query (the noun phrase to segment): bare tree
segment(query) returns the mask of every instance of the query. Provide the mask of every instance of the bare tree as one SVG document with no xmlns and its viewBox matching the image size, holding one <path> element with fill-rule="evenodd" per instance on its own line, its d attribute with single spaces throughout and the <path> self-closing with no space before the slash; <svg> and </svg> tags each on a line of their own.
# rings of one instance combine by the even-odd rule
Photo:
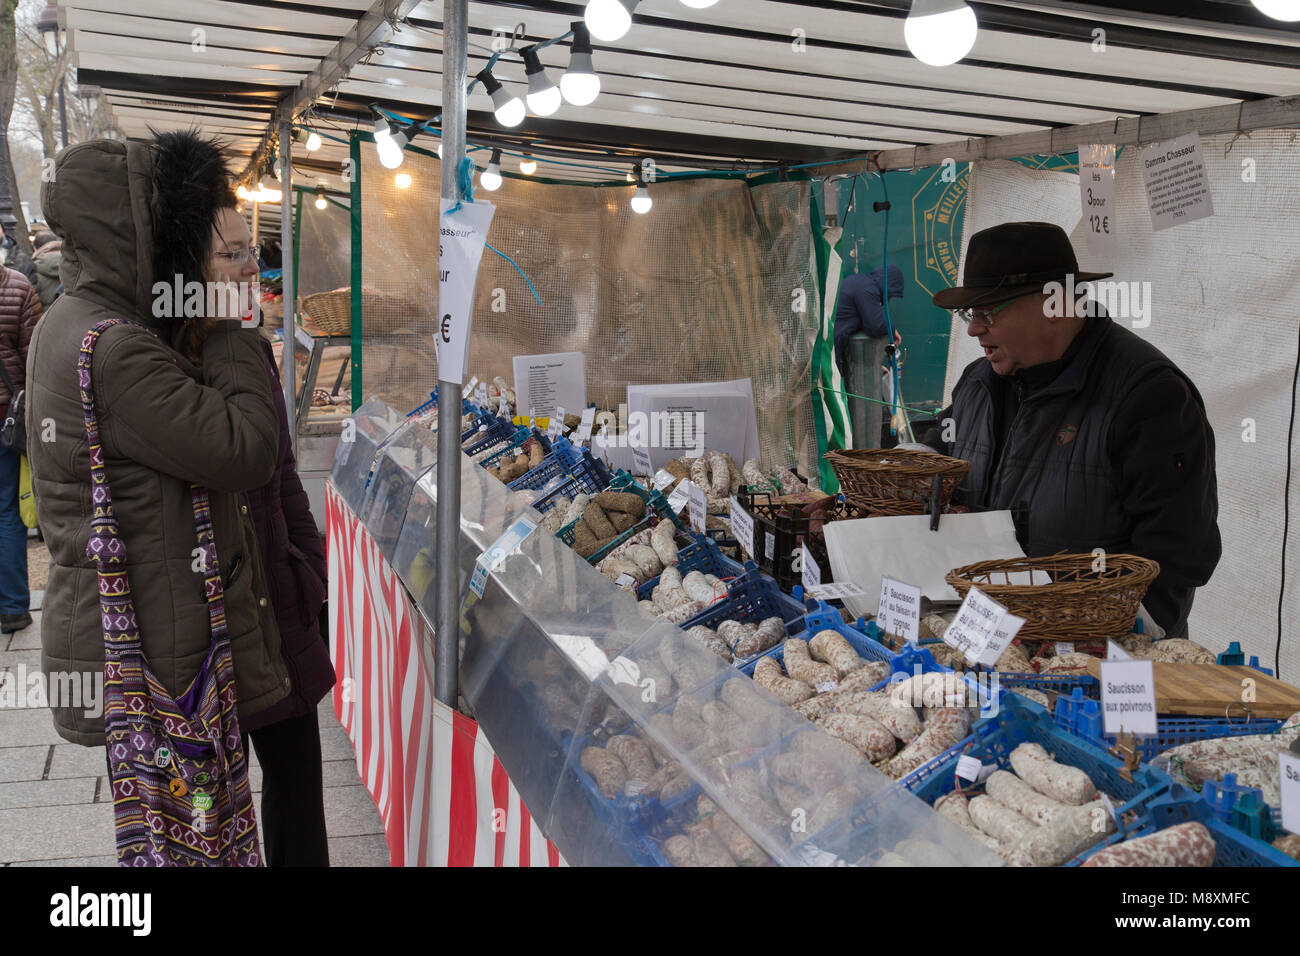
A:
<svg viewBox="0 0 1300 956">
<path fill-rule="evenodd" d="M 3 190 L 8 196 L 0 196 L 0 210 L 3 210 L 4 200 L 9 200 L 16 223 L 14 236 L 21 250 L 30 256 L 32 250 L 28 235 L 28 228 L 22 209 L 8 142 L 8 127 L 15 99 L 18 75 L 17 62 L 17 35 L 15 19 L 18 8 L 18 0 L 0 0 L 0 163 L 4 177 Z"/>
</svg>

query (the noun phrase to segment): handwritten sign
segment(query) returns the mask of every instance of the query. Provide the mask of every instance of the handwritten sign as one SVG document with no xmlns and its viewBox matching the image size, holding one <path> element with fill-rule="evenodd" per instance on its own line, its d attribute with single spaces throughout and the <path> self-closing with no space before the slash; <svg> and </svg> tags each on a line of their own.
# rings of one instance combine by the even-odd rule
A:
<svg viewBox="0 0 1300 956">
<path fill-rule="evenodd" d="M 754 528 L 753 519 L 733 495 L 730 499 L 730 522 L 733 534 L 745 554 L 753 556 L 753 532 Z"/>
<path fill-rule="evenodd" d="M 919 617 L 921 602 L 921 594 L 920 589 L 886 577 L 882 577 L 880 597 L 877 615 L 877 625 L 887 634 L 902 636 L 907 641 L 915 643 L 919 640 Z"/>
<path fill-rule="evenodd" d="M 1126 731 L 1137 735 L 1152 736 L 1157 733 L 1157 722 L 1153 662 L 1148 660 L 1106 661 L 1101 664 L 1101 698 L 1105 733 L 1109 735 Z"/>
</svg>

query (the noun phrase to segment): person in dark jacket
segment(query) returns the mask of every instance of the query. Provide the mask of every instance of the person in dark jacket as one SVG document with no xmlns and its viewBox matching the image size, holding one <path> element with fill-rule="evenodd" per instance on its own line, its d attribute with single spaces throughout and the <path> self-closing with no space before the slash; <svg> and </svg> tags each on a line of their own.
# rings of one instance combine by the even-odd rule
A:
<svg viewBox="0 0 1300 956">
<path fill-rule="evenodd" d="M 951 406 L 939 416 L 952 421 L 925 437 L 931 447 L 972 463 L 955 501 L 978 510 L 1011 510 L 1021 548 L 1030 556 L 1088 552 L 1131 553 L 1157 561 L 1162 568 L 1142 604 L 1168 637 L 1185 637 L 1195 589 L 1208 582 L 1221 556 L 1214 439 L 1200 394 L 1190 379 L 1162 352 L 1094 307 L 1079 309 L 1061 293 L 1109 277 L 1112 273 L 1081 273 L 1067 234 L 1053 223 L 1004 223 L 973 235 L 964 260 L 963 286 L 936 293 L 935 305 L 958 312 L 986 354 L 965 368 L 953 391 Z"/>
<path fill-rule="evenodd" d="M 0 633 L 11 633 L 30 626 L 27 550 L 27 530 L 21 518 L 19 507 L 21 451 L 0 450 Z M 26 388 L 26 364 L 32 333 L 42 314 L 41 304 L 34 289 L 21 274 L 14 270 L 0 267 L 0 364 L 4 373 L 0 376 L 0 413 L 6 415 L 16 394 Z"/>
<path fill-rule="evenodd" d="M 36 275 L 35 286 L 43 309 L 48 309 L 61 292 L 60 265 L 62 260 L 61 243 L 53 233 L 43 231 L 36 234 L 34 262 Z"/>
<path fill-rule="evenodd" d="M 39 519 L 52 557 L 42 619 L 43 671 L 94 675 L 104 673 L 104 636 L 95 565 L 86 556 L 93 515 L 90 462 L 77 371 L 78 354 L 88 330 L 104 319 L 124 320 L 103 332 L 94 353 L 92 374 L 101 442 L 145 655 L 168 693 L 180 695 L 200 671 L 212 646 L 208 603 L 193 568 L 195 537 L 191 482 L 209 489 L 213 530 L 223 578 L 224 602 L 241 723 L 289 695 L 292 689 L 245 494 L 266 486 L 274 473 L 279 449 L 278 422 L 258 332 L 226 321 L 204 340 L 201 371 L 181 354 L 175 343 L 192 321 L 174 313 L 173 287 L 203 282 L 212 256 L 216 221 L 231 192 L 223 149 L 190 133 L 161 133 L 149 141 L 90 141 L 61 150 L 40 202 L 51 227 L 61 238 L 66 291 L 35 327 L 28 359 L 28 448 Z M 103 749 L 106 741 L 103 717 L 70 702 L 53 708 L 56 732 L 69 741 Z M 52 441 L 39 440 L 48 419 Z"/>
<path fill-rule="evenodd" d="M 34 286 L 36 282 L 36 267 L 33 259 L 22 250 L 11 236 L 5 235 L 0 242 L 0 247 L 4 254 L 4 265 L 18 272 Z"/>
<path fill-rule="evenodd" d="M 867 274 L 854 273 L 843 277 L 840 283 L 833 332 L 833 339 L 836 362 L 843 374 L 847 375 L 847 343 L 850 336 L 859 332 L 878 338 L 889 335 L 889 324 L 886 319 L 884 304 L 885 268 L 881 267 Z M 904 290 L 904 276 L 900 268 L 892 264 L 888 269 L 888 294 L 890 299 L 902 298 Z M 894 344 L 901 345 L 901 336 L 895 327 Z"/>
<path fill-rule="evenodd" d="M 269 483 L 248 493 L 248 505 L 256 532 L 262 563 L 281 638 L 281 654 L 293 687 L 288 697 L 241 722 L 241 730 L 250 737 L 262 770 L 261 827 L 269 866 L 329 866 L 323 797 L 322 758 L 316 705 L 335 684 L 334 668 L 317 622 L 327 594 L 327 572 L 323 544 L 305 491 L 297 473 L 282 386 L 270 345 L 263 339 L 263 361 L 279 423 L 279 442 L 276 468 Z M 218 222 L 219 240 L 214 244 L 210 281 L 250 284 L 258 273 L 257 250 L 244 219 L 232 207 L 223 210 Z M 213 323 L 196 323 L 185 340 L 186 355 L 201 365 L 203 339 Z M 241 300 L 241 308 L 251 310 L 251 300 Z"/>
</svg>

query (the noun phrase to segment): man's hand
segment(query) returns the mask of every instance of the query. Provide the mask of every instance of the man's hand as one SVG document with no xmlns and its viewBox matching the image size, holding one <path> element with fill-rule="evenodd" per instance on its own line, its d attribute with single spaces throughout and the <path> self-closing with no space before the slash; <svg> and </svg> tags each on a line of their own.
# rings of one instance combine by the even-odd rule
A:
<svg viewBox="0 0 1300 956">
<path fill-rule="evenodd" d="M 898 330 L 894 330 L 894 344 L 897 346 L 901 346 L 902 339 L 901 338 L 901 334 Z"/>
</svg>

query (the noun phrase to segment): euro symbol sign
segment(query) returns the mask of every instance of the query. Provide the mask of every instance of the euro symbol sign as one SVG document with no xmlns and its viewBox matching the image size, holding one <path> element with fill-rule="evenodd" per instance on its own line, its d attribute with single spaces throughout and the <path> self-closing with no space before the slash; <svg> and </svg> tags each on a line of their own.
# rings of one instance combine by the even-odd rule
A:
<svg viewBox="0 0 1300 956">
<path fill-rule="evenodd" d="M 444 343 L 450 343 L 450 326 L 451 318 L 450 314 L 444 314 L 441 324 L 441 336 Z"/>
</svg>

